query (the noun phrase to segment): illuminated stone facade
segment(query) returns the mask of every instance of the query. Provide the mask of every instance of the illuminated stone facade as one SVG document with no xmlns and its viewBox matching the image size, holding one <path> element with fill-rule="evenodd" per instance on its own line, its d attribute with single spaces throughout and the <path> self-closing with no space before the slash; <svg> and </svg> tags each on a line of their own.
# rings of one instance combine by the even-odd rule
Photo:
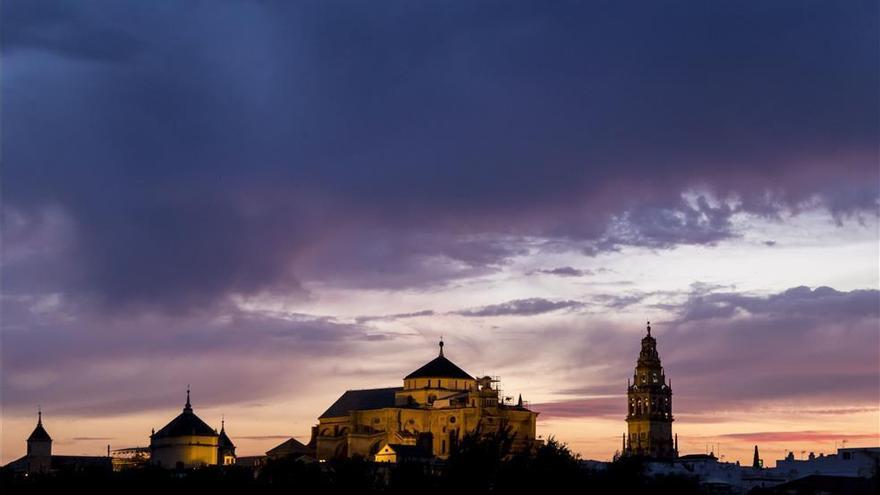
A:
<svg viewBox="0 0 880 495">
<path fill-rule="evenodd" d="M 439 356 L 404 378 L 402 387 L 346 391 L 319 419 L 316 441 L 318 459 L 358 456 L 373 460 L 384 446 L 416 446 L 434 457 L 445 459 L 453 452 L 464 435 L 477 430 L 487 434 L 507 427 L 514 436 L 513 449 L 519 451 L 531 449 L 535 442 L 537 413 L 525 408 L 521 400 L 516 404 L 506 404 L 499 401 L 499 393 L 490 377 L 474 378 L 445 357 L 441 340 Z"/>
<path fill-rule="evenodd" d="M 628 413 L 626 419 L 628 426 L 628 432 L 623 441 L 624 454 L 646 456 L 658 459 L 674 459 L 677 455 L 677 445 L 674 445 L 672 433 L 672 390 L 667 382 L 656 346 L 656 339 L 651 336 L 650 323 L 647 327 L 647 335 L 642 339 L 641 348 L 632 383 L 628 383 Z"/>
</svg>

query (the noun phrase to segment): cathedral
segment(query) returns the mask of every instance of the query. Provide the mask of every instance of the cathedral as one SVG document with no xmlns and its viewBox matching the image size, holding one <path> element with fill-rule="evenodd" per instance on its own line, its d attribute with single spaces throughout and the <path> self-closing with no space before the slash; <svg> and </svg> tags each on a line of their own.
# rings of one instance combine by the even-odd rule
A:
<svg viewBox="0 0 880 495">
<path fill-rule="evenodd" d="M 347 391 L 319 417 L 315 434 L 317 457 L 322 460 L 341 457 L 359 456 L 372 460 L 386 461 L 400 457 L 446 459 L 466 433 L 478 431 L 488 434 L 508 427 L 513 437 L 513 451 L 526 451 L 535 445 L 537 413 L 524 406 L 521 396 L 516 404 L 508 404 L 499 399 L 499 392 L 491 377 L 474 378 L 444 356 L 443 343 L 441 339 L 438 356 L 426 364 L 403 378 L 403 387 L 397 387 Z"/>
<path fill-rule="evenodd" d="M 628 432 L 623 439 L 623 454 L 628 455 L 638 455 L 664 460 L 674 459 L 678 454 L 677 441 L 673 442 L 672 429 L 672 396 L 671 385 L 667 382 L 656 346 L 656 340 L 651 334 L 650 322 L 648 322 L 647 335 L 641 340 L 641 349 L 632 381 L 627 387 L 628 411 L 626 418 Z"/>
</svg>

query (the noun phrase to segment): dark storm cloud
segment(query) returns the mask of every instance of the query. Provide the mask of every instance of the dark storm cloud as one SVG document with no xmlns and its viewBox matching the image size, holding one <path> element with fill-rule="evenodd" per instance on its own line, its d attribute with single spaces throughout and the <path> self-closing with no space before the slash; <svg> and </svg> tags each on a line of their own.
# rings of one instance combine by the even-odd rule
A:
<svg viewBox="0 0 880 495">
<path fill-rule="evenodd" d="M 460 316 L 475 317 L 516 316 L 526 316 L 537 315 L 564 309 L 574 309 L 583 306 L 583 303 L 570 300 L 554 301 L 541 298 L 524 299 L 514 300 L 503 303 L 456 311 L 452 313 Z"/>
<path fill-rule="evenodd" d="M 690 3 L 405 2 L 359 3 L 5 2 L 2 6 L 4 214 L 35 221 L 47 207 L 60 211 L 69 221 L 66 250 L 3 264 L 23 281 L 45 264 L 58 274 L 38 290 L 88 296 L 110 307 L 159 307 L 179 312 L 208 307 L 229 295 L 298 291 L 305 280 L 357 287 L 419 287 L 492 272 L 536 239 L 550 239 L 594 254 L 630 245 L 666 248 L 681 244 L 712 244 L 736 236 L 730 220 L 737 211 L 771 215 L 807 204 L 829 209 L 841 222 L 857 212 L 875 213 L 877 197 L 877 4 L 872 2 L 799 2 L 694 4 Z M 21 248 L 4 236 L 4 251 Z M 681 196 L 691 190 L 707 191 L 703 196 Z"/>
<path fill-rule="evenodd" d="M 562 277 L 581 277 L 581 276 L 593 274 L 593 270 L 583 270 L 568 266 L 560 267 L 559 268 L 536 270 L 535 273 L 540 273 L 550 275 L 554 275 Z"/>
<path fill-rule="evenodd" d="M 436 313 L 432 310 L 424 310 L 415 312 L 392 314 L 391 315 L 369 316 L 362 316 L 355 319 L 357 323 L 366 323 L 374 321 L 392 321 L 402 319 L 415 318 L 428 316 L 432 316 Z"/>
<path fill-rule="evenodd" d="M 764 297 L 737 293 L 720 293 L 696 294 L 689 298 L 680 309 L 682 321 L 687 322 L 715 318 L 728 318 L 743 313 L 776 317 L 790 315 L 808 316 L 833 321 L 843 318 L 877 318 L 880 314 L 880 297 L 876 290 L 858 290 L 843 292 L 827 287 L 810 288 L 802 286 Z"/>
</svg>

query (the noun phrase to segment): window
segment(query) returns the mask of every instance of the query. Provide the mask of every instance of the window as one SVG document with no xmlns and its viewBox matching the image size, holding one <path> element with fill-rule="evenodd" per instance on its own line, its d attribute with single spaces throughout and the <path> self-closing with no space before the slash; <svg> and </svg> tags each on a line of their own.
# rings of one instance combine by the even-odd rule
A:
<svg viewBox="0 0 880 495">
<path fill-rule="evenodd" d="M 428 388 L 432 387 L 431 386 L 431 380 L 428 380 L 427 385 Z"/>
<path fill-rule="evenodd" d="M 442 380 L 438 380 L 438 384 L 437 386 L 438 388 L 442 388 Z"/>
<path fill-rule="evenodd" d="M 444 455 L 446 452 L 446 440 L 442 440 L 441 445 L 441 451 Z"/>
</svg>

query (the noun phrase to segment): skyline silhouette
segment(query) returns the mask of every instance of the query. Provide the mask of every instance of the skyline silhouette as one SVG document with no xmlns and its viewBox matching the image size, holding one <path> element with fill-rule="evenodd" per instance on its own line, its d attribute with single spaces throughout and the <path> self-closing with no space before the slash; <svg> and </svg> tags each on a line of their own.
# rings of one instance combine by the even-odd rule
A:
<svg viewBox="0 0 880 495">
<path fill-rule="evenodd" d="M 795 453 L 880 444 L 880 156 L 877 145 L 880 132 L 880 7 L 873 1 L 673 2 L 285 2 L 163 3 L 100 0 L 88 3 L 7 1 L 0 4 L 2 135 L 0 270 L 2 429 L 0 464 L 21 456 L 39 405 L 58 453 L 102 455 L 107 447 L 146 446 L 149 433 L 179 411 L 182 391 L 190 383 L 198 413 L 212 428 L 224 422 L 241 456 L 263 452 L 291 435 L 304 442 L 321 411 L 346 390 L 393 386 L 432 356 L 441 335 L 460 366 L 478 376 L 500 376 L 502 392 L 520 393 L 538 413 L 537 435 L 556 437 L 585 458 L 607 460 L 619 449 L 627 412 L 626 390 L 647 319 L 651 321 L 666 375 L 674 381 L 675 424 L 682 453 L 717 452 L 750 465 L 756 443 L 766 461 Z"/>
</svg>

